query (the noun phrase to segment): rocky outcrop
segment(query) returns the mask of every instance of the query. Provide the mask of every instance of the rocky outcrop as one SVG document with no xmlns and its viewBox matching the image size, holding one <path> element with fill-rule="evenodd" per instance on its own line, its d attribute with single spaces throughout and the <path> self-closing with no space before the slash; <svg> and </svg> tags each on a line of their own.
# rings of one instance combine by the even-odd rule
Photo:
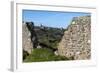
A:
<svg viewBox="0 0 100 73">
<path fill-rule="evenodd" d="M 23 22 L 22 29 L 23 34 L 22 35 L 22 40 L 23 46 L 22 46 L 24 51 L 28 52 L 30 54 L 33 49 L 37 48 L 38 44 L 38 39 L 35 31 L 34 24 L 33 22 Z"/>
<path fill-rule="evenodd" d="M 91 44 L 91 17 L 89 16 L 83 16 L 79 17 L 74 17 L 71 23 L 71 25 L 69 25 L 67 29 L 64 33 L 64 35 L 62 39 L 59 44 L 58 49 L 58 54 L 63 56 L 70 57 L 74 57 L 75 60 L 79 59 L 82 60 L 86 59 L 90 59 L 91 55 L 91 46 L 90 48 Z"/>
<path fill-rule="evenodd" d="M 23 23 L 22 26 L 22 46 L 23 50 L 29 53 L 31 53 L 33 47 L 32 42 L 30 36 L 31 38 L 31 34 L 27 27 L 26 23 Z"/>
<path fill-rule="evenodd" d="M 35 27 L 33 22 L 26 22 L 26 25 L 31 34 L 30 37 L 32 42 L 33 48 L 37 48 L 38 42 L 38 40 L 37 35 L 35 31 Z"/>
</svg>

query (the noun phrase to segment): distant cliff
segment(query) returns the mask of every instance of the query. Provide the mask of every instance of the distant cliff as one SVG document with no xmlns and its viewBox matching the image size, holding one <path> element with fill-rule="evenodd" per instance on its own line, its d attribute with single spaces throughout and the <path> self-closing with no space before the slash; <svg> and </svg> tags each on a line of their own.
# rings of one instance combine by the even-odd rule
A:
<svg viewBox="0 0 100 73">
<path fill-rule="evenodd" d="M 58 54 L 64 56 L 69 57 L 73 57 L 75 59 L 90 59 L 91 57 L 91 17 L 89 16 L 83 16 L 79 17 L 74 17 L 71 23 L 68 27 L 66 31 L 65 30 L 64 35 L 61 40 L 58 46 Z"/>
</svg>

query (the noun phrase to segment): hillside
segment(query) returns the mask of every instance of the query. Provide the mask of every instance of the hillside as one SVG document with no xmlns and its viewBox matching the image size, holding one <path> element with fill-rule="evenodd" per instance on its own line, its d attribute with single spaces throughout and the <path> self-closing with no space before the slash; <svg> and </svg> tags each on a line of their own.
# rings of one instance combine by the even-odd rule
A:
<svg viewBox="0 0 100 73">
<path fill-rule="evenodd" d="M 61 39 L 65 30 L 66 29 L 58 28 L 49 27 L 41 26 L 35 26 L 34 28 L 36 35 L 38 39 L 38 43 L 39 41 L 40 45 L 43 44 L 51 47 L 57 49 L 57 46 Z M 45 47 L 45 46 L 44 45 L 44 47 Z"/>
<path fill-rule="evenodd" d="M 58 50 L 57 49 L 58 44 L 60 41 L 64 33 L 65 29 L 61 28 L 47 27 L 42 25 L 40 26 L 34 26 L 36 25 L 32 22 L 24 22 L 22 28 L 23 33 L 22 38 L 23 36 L 22 40 L 23 38 L 23 59 L 26 59 L 26 57 L 29 57 L 27 56 L 32 57 L 30 55 L 35 53 L 36 52 L 33 53 L 33 51 L 38 50 L 38 52 L 41 51 L 41 52 L 40 56 L 41 55 L 45 54 L 45 52 L 42 52 L 41 48 L 42 49 L 44 50 L 45 48 L 45 51 L 51 50 L 50 54 L 51 53 L 52 54 L 51 58 L 55 57 L 55 56 L 54 52 Z M 56 61 L 56 58 L 58 59 L 60 57 L 57 57 L 55 58 Z M 24 60 L 26 61 L 28 60 Z"/>
</svg>

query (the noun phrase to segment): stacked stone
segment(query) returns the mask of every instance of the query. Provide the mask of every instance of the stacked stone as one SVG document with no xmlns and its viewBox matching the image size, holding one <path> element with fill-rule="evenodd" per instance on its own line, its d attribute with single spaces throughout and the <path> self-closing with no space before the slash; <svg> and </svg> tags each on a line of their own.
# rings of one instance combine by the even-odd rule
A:
<svg viewBox="0 0 100 73">
<path fill-rule="evenodd" d="M 91 20 L 90 16 L 80 16 L 82 17 L 77 17 L 73 18 L 72 23 L 71 21 L 71 25 L 69 25 L 67 29 L 64 33 L 64 35 L 60 43 L 59 42 L 58 50 L 58 54 L 63 56 L 70 57 L 74 57 L 74 59 L 83 59 L 81 60 L 86 59 L 90 59 L 91 55 L 91 46 L 90 48 L 91 44 L 91 27 L 90 23 L 91 25 Z"/>
<path fill-rule="evenodd" d="M 27 27 L 26 23 L 23 23 L 22 26 L 22 46 L 23 50 L 29 53 L 30 54 L 32 50 L 33 46 L 32 45 L 31 37 L 30 39 L 31 34 Z"/>
</svg>

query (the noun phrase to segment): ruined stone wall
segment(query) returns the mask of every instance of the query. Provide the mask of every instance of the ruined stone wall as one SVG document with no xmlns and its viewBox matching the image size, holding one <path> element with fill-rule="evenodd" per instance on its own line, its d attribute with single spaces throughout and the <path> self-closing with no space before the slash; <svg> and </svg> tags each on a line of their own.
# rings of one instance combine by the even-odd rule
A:
<svg viewBox="0 0 100 73">
<path fill-rule="evenodd" d="M 22 46 L 23 50 L 29 53 L 31 53 L 33 47 L 32 43 L 31 38 L 30 39 L 31 34 L 27 27 L 25 23 L 23 23 L 22 28 Z"/>
<path fill-rule="evenodd" d="M 91 17 L 89 16 L 82 16 L 80 17 L 74 17 L 71 23 L 68 27 L 66 31 L 65 30 L 64 35 L 62 39 L 59 44 L 58 49 L 58 54 L 63 56 L 70 57 L 75 57 L 73 58 L 77 60 L 78 59 L 84 60 L 85 59 L 90 59 L 91 55 L 91 46 L 90 48 L 91 44 Z"/>
</svg>

